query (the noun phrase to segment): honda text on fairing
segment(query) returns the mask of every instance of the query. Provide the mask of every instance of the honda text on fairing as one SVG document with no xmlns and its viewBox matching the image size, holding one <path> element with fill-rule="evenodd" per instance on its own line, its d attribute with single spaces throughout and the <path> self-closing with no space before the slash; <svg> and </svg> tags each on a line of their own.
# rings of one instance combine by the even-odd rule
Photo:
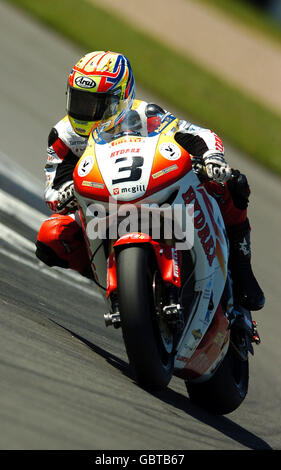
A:
<svg viewBox="0 0 281 470">
<path fill-rule="evenodd" d="M 232 282 L 228 272 L 229 247 L 224 222 L 217 203 L 207 192 L 192 168 L 192 157 L 175 139 L 180 122 L 170 114 L 164 115 L 158 126 L 150 133 L 131 110 L 119 126 L 109 130 L 100 126 L 91 132 L 85 152 L 78 162 L 73 173 L 75 196 L 78 202 L 79 213 L 95 282 L 101 290 L 108 305 L 109 312 L 105 316 L 106 326 L 121 327 L 128 357 L 138 384 L 152 390 L 166 387 L 174 374 L 185 381 L 190 399 L 213 413 L 226 414 L 236 409 L 246 397 L 249 377 L 248 352 L 254 353 L 252 343 L 260 341 L 249 311 L 242 309 L 240 326 L 233 304 Z M 236 328 L 231 328 L 234 317 Z"/>
</svg>

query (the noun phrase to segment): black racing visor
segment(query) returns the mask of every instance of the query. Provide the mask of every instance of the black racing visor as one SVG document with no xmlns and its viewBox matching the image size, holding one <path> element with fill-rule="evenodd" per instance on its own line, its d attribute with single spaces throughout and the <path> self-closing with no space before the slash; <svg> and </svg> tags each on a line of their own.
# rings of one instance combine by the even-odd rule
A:
<svg viewBox="0 0 281 470">
<path fill-rule="evenodd" d="M 117 113 L 120 100 L 121 88 L 112 93 L 97 93 L 79 90 L 68 86 L 67 93 L 67 113 L 75 119 L 83 121 L 98 121 L 107 119 Z"/>
</svg>

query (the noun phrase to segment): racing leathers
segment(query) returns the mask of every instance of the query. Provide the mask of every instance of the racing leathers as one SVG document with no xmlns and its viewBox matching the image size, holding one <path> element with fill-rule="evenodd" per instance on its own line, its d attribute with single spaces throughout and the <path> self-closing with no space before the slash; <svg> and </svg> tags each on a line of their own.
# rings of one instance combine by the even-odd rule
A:
<svg viewBox="0 0 281 470">
<path fill-rule="evenodd" d="M 257 310 L 263 307 L 265 299 L 251 268 L 250 233 L 250 227 L 247 215 L 247 209 L 250 190 L 246 177 L 237 170 L 231 170 L 225 161 L 223 144 L 221 139 L 212 131 L 183 120 L 179 122 L 179 129 L 175 136 L 176 142 L 188 151 L 193 157 L 193 169 L 198 175 L 207 190 L 217 201 L 223 216 L 230 244 L 229 266 L 233 280 L 234 296 L 235 302 L 244 306 L 250 310 Z M 75 133 L 67 116 L 54 126 L 49 135 L 45 174 L 46 178 L 45 201 L 51 211 L 55 212 L 42 225 L 38 235 L 36 253 L 37 257 L 49 266 L 57 266 L 73 269 L 86 276 L 91 276 L 90 263 L 78 215 L 75 209 L 76 205 L 73 193 L 73 171 L 78 160 L 86 149 L 88 137 L 82 137 Z M 163 116 L 169 114 L 157 105 L 135 100 L 133 108 L 138 114 L 142 122 L 147 124 L 148 133 L 159 125 Z M 201 170 L 203 166 L 206 170 L 207 176 L 202 176 Z"/>
</svg>

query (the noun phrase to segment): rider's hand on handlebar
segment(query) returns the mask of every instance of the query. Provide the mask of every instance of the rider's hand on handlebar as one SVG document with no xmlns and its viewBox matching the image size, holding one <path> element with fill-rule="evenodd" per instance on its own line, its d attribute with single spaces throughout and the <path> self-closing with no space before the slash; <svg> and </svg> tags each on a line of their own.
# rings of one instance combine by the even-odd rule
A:
<svg viewBox="0 0 281 470">
<path fill-rule="evenodd" d="M 64 183 L 59 190 L 58 195 L 58 204 L 56 208 L 57 211 L 61 211 L 67 209 L 71 210 L 75 210 L 77 207 L 77 202 L 74 193 L 74 186 L 73 181 L 69 181 L 65 183 Z"/>
<path fill-rule="evenodd" d="M 217 183 L 222 183 L 226 182 L 230 179 L 231 175 L 231 170 L 230 166 L 226 163 L 222 155 L 217 154 L 213 154 L 205 157 L 203 157 L 205 167 L 208 178 Z"/>
</svg>

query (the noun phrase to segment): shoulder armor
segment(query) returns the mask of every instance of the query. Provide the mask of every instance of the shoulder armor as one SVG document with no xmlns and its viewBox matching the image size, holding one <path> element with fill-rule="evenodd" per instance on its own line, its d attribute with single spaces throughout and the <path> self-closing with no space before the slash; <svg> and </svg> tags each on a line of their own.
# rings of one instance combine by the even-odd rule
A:
<svg viewBox="0 0 281 470">
<path fill-rule="evenodd" d="M 88 139 L 88 136 L 80 136 L 75 133 L 67 116 L 66 116 L 57 123 L 54 127 L 60 140 L 78 157 L 80 158 L 86 147 Z"/>
<path fill-rule="evenodd" d="M 58 133 L 56 129 L 53 127 L 50 132 L 48 138 L 48 146 L 51 147 L 55 141 L 56 141 L 58 137 Z"/>
<path fill-rule="evenodd" d="M 146 116 L 149 117 L 161 114 L 165 115 L 165 111 L 158 105 L 153 103 L 148 103 L 150 104 L 147 104 L 145 111 Z"/>
</svg>

